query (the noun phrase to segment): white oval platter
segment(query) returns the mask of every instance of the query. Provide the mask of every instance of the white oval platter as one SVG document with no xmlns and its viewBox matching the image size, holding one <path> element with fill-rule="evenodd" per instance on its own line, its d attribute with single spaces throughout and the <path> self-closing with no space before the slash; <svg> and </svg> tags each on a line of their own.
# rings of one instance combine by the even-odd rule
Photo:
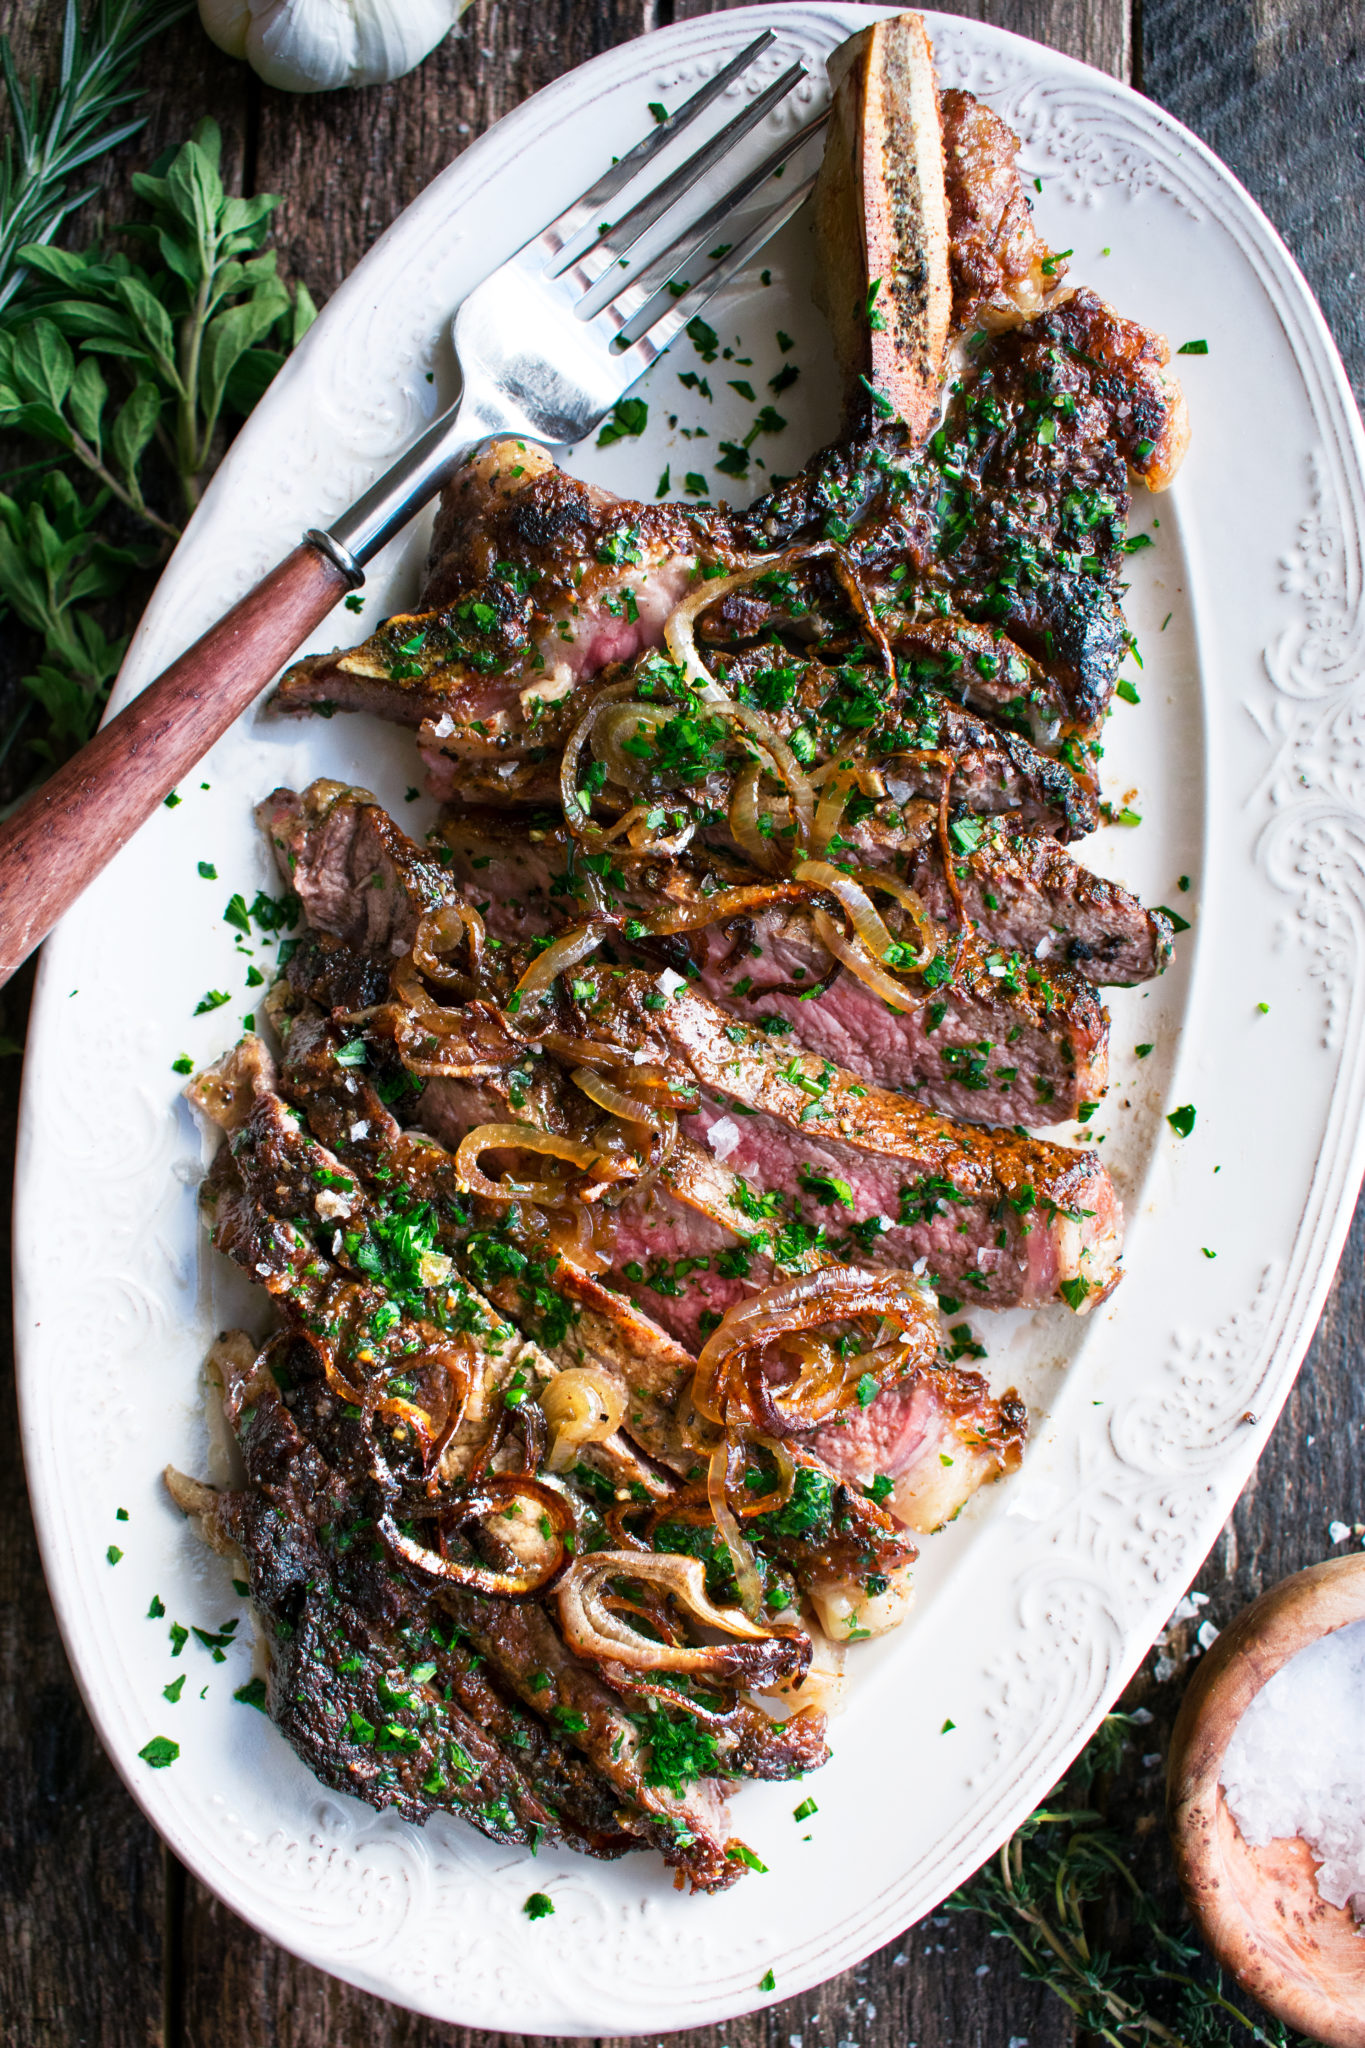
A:
<svg viewBox="0 0 1365 2048">
<path fill-rule="evenodd" d="M 977 1317 L 996 1386 L 1015 1380 L 1035 1411 L 1025 1467 L 925 1546 L 918 1611 L 902 1632 L 855 1655 L 855 1684 L 806 1823 L 793 1786 L 745 1787 L 734 1822 L 769 1867 L 717 1900 L 682 1897 L 650 1856 L 608 1866 L 544 1850 L 535 1862 L 441 1819 L 419 1831 L 319 1787 L 262 1716 L 232 1698 L 253 1667 L 250 1611 L 162 1493 L 161 1466 L 225 1476 L 200 1367 L 213 1330 L 262 1308 L 200 1245 L 193 1192 L 205 1157 L 171 1062 L 209 1059 L 234 1039 L 253 1000 L 223 905 L 272 882 L 249 809 L 272 786 L 325 774 L 363 781 L 417 827 L 429 820 L 409 739 L 364 717 L 285 725 L 257 712 L 240 722 L 74 910 L 45 949 L 28 1055 L 17 1198 L 17 1309 L 25 1454 L 49 1581 L 72 1662 L 103 1743 L 172 1850 L 240 1915 L 315 1965 L 446 2022 L 540 2034 L 660 2032 L 725 2019 L 844 1970 L 925 1913 L 980 1863 L 1043 1795 L 1119 1690 L 1200 1562 L 1260 1452 L 1314 1327 L 1345 1233 L 1362 1164 L 1365 715 L 1360 429 L 1330 337 L 1294 264 L 1253 202 L 1198 142 L 1148 101 L 1064 57 L 969 22 L 930 16 L 942 77 L 982 92 L 1020 133 L 1044 232 L 1117 307 L 1209 352 L 1181 357 L 1195 431 L 1190 458 L 1172 494 L 1136 504 L 1131 613 L 1146 664 L 1107 729 L 1109 792 L 1143 817 L 1089 841 L 1084 856 L 1190 920 L 1175 969 L 1150 989 L 1112 992 L 1114 1085 L 1086 1135 L 1100 1137 L 1130 1217 L 1125 1283 L 1096 1316 Z M 676 103 L 762 23 L 778 34 L 761 77 L 800 51 L 820 62 L 868 10 L 796 3 L 700 17 L 612 51 L 540 93 L 458 157 L 386 234 L 334 298 L 237 441 L 164 576 L 128 656 L 115 699 L 123 703 L 313 525 L 335 515 L 429 416 L 450 376 L 445 319 L 463 292 L 646 127 L 648 101 Z M 732 355 L 706 366 L 685 345 L 651 372 L 647 434 L 575 458 L 580 472 L 651 498 L 667 464 L 675 486 L 754 416 L 733 380 L 765 388 L 785 359 L 802 371 L 780 402 L 787 433 L 754 443 L 770 467 L 791 470 L 834 428 L 826 339 L 808 300 L 810 247 L 799 220 L 711 318 Z M 412 534 L 371 572 L 370 619 L 411 597 L 425 536 Z M 172 1622 L 214 1633 L 237 1616 L 236 1640 L 215 1658 L 195 1635 L 174 1655 Z M 180 1743 L 173 1766 L 153 1771 L 137 1754 L 156 1733 Z M 362 623 L 338 610 L 314 644 L 357 639 Z M 556 1911 L 532 1925 L 521 1909 L 531 1890 L 548 1892 Z M 1165 1114 L 1190 1103 L 1198 1114 L 1182 1139 Z M 714 399 L 676 381 L 685 368 L 708 376 Z M 228 1006 L 193 1015 L 208 989 L 230 991 Z"/>
</svg>

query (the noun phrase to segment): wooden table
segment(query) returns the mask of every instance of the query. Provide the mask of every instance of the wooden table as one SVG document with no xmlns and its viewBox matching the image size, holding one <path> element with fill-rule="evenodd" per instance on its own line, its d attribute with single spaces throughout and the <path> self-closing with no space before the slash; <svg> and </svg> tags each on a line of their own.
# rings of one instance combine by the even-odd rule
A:
<svg viewBox="0 0 1365 2048">
<path fill-rule="evenodd" d="M 323 1976 L 246 1928 L 167 1855 L 99 1748 L 69 1673 L 44 1588 L 16 1446 L 11 1375 L 5 1372 L 0 1443 L 0 2037 L 14 2048 L 182 2048 L 449 2048 L 477 2038 L 405 2014 Z M 500 115 L 571 65 L 664 22 L 710 9 L 706 0 L 476 0 L 462 29 L 414 75 L 388 88 L 303 99 L 272 93 L 212 49 L 192 22 L 165 38 L 147 64 L 152 124 L 111 170 L 105 205 L 116 222 L 128 172 L 211 112 L 225 130 L 225 169 L 244 189 L 285 193 L 277 234 L 283 269 L 324 299 L 395 215 L 449 159 Z M 1097 0 L 976 0 L 955 10 L 1055 44 L 1140 87 L 1193 127 L 1239 174 L 1281 230 L 1317 290 L 1360 395 L 1365 374 L 1363 91 L 1365 11 L 1359 0 Z M 1075 2035 L 1064 2007 L 1021 1981 L 1006 1948 L 969 1919 L 933 1917 L 851 1973 L 747 2021 L 678 2038 L 693 2048 L 1002 2048 L 1059 2048 Z M 1364 1523 L 1365 1205 L 1361 1206 L 1310 1358 L 1260 1465 L 1198 1580 L 1219 1623 L 1268 1583 L 1330 1552 L 1328 1522 Z M 1118 1793 L 1154 1883 L 1169 1885 L 1159 1821 L 1161 1770 L 1136 1757 Z M 21 70 L 52 64 L 61 27 L 57 1 L 0 0 L 0 24 L 15 32 Z M 1147 1754 L 1161 1751 L 1182 1681 L 1141 1676 L 1133 1691 L 1154 1713 Z M 18 1060 L 0 1061 L 0 1143 L 12 1138 L 18 1092 Z M 21 1036 L 22 989 L 9 992 L 5 1031 Z"/>
</svg>

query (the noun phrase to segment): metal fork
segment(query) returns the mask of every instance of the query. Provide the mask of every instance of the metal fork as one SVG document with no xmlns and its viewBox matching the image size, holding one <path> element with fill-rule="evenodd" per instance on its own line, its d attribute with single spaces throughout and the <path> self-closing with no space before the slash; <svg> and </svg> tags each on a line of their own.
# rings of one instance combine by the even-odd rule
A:
<svg viewBox="0 0 1365 2048">
<path fill-rule="evenodd" d="M 814 184 L 814 173 L 793 181 L 732 244 L 706 253 L 717 232 L 736 219 L 824 123 L 821 112 L 672 233 L 661 250 L 642 263 L 654 230 L 715 171 L 806 75 L 799 61 L 752 98 L 729 122 L 610 222 L 603 216 L 652 164 L 776 39 L 765 30 L 472 292 L 453 315 L 452 335 L 460 376 L 459 397 L 330 529 L 309 529 L 298 548 L 110 722 L 0 830 L 0 983 L 8 977 L 140 825 L 272 678 L 345 593 L 363 582 L 365 565 L 445 483 L 474 445 L 505 433 L 563 447 L 588 437 L 691 319 L 796 212 Z"/>
</svg>

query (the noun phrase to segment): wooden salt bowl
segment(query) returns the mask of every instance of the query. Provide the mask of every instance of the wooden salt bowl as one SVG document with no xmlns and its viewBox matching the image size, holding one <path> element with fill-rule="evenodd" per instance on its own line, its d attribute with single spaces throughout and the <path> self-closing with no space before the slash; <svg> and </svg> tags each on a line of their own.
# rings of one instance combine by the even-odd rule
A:
<svg viewBox="0 0 1365 2048">
<path fill-rule="evenodd" d="M 1258 1849 L 1245 1843 L 1229 1811 L 1219 1781 L 1224 1757 L 1236 1726 L 1251 1700 L 1290 1657 L 1321 1636 L 1365 1617 L 1365 1553 L 1323 1562 L 1288 1578 L 1255 1601 L 1219 1636 L 1187 1691 L 1175 1726 L 1168 1766 L 1167 1816 L 1180 1880 L 1201 1936 L 1217 1958 L 1267 2011 L 1312 2039 L 1335 2048 L 1365 2048 L 1365 1941 L 1349 1908 L 1332 1907 L 1317 1895 L 1312 1856 L 1302 1839 L 1277 1839 Z"/>
</svg>

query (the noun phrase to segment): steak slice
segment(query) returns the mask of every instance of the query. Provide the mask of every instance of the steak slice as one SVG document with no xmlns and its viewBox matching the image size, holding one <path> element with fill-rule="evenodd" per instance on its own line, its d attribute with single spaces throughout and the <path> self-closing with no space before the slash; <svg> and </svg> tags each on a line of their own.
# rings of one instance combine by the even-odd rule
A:
<svg viewBox="0 0 1365 2048">
<path fill-rule="evenodd" d="M 955 871 L 965 905 L 980 937 L 1034 962 L 1058 962 L 1091 983 L 1130 986 L 1163 973 L 1173 954 L 1173 933 L 1169 917 L 1161 911 L 1150 911 L 1120 885 L 1080 867 L 1058 843 L 1043 833 L 1019 829 L 1020 819 L 1004 817 L 982 822 L 970 835 L 973 842 Z M 936 848 L 923 843 L 906 876 L 934 917 L 949 918 L 953 908 Z"/>
<path fill-rule="evenodd" d="M 1052 253 L 1035 229 L 1031 206 L 1016 165 L 1019 140 L 997 114 L 969 92 L 949 88 L 941 96 L 953 301 L 953 329 L 962 336 L 976 327 L 998 328 L 1035 318 L 1056 295 L 1067 268 L 1065 259 Z"/>
<path fill-rule="evenodd" d="M 865 1083 L 826 1059 L 778 1048 L 763 1032 L 733 1020 L 723 1009 L 667 978 L 665 996 L 652 978 L 637 971 L 588 967 L 573 978 L 586 996 L 545 995 L 534 1012 L 501 1019 L 529 1048 L 557 1020 L 571 1037 L 603 1039 L 618 1045 L 624 1062 L 640 1056 L 688 1074 L 703 1092 L 698 1111 L 679 1120 L 696 1153 L 705 1144 L 733 1174 L 755 1177 L 761 1190 L 796 1191 L 814 1173 L 849 1187 L 849 1202 L 829 1197 L 823 1227 L 858 1228 L 883 1263 L 904 1267 L 922 1259 L 944 1286 L 968 1285 L 990 1306 L 1036 1305 L 1059 1296 L 1081 1309 L 1115 1285 L 1122 1223 L 1117 1198 L 1094 1154 L 948 1122 L 908 1098 Z M 309 910 L 306 874 L 300 893 Z"/>
<path fill-rule="evenodd" d="M 350 1533 L 366 1526 L 363 1501 L 304 1437 L 286 1406 L 268 1359 L 238 1333 L 215 1346 L 227 1414 L 241 1449 L 248 1486 L 217 1497 L 211 1512 L 217 1533 L 235 1544 L 245 1562 L 254 1605 L 270 1644 L 268 1711 L 294 1749 L 324 1783 L 420 1823 L 439 1809 L 456 1812 L 494 1840 L 531 1845 L 546 1836 L 598 1856 L 614 1857 L 641 1845 L 639 1835 L 622 1825 L 614 1791 L 500 1690 L 463 1650 L 426 1597 L 370 1555 L 370 1545 Z"/>
<path fill-rule="evenodd" d="M 897 1012 L 833 959 L 818 936 L 809 900 L 793 885 L 789 897 L 676 938 L 653 942 L 633 929 L 671 906 L 701 906 L 716 891 L 758 883 L 765 878 L 731 858 L 710 853 L 672 863 L 638 862 L 612 882 L 617 952 L 642 951 L 686 972 L 701 991 L 744 1017 L 761 1008 L 764 1028 L 855 1069 L 944 1113 L 981 1121 L 1062 1122 L 1106 1087 L 1108 1019 L 1088 980 L 1063 967 L 1043 967 L 1033 958 L 991 950 L 974 932 L 949 935 L 946 925 L 957 914 L 948 898 L 935 838 L 925 847 L 923 817 L 917 846 L 892 806 L 892 846 L 870 816 L 843 838 L 859 857 L 890 865 L 896 845 L 909 847 L 914 886 L 922 892 L 918 871 L 940 878 L 934 913 L 945 921 L 940 953 L 929 976 L 905 983 L 905 1008 Z M 446 818 L 441 833 L 453 856 L 451 873 L 499 936 L 518 940 L 580 922 L 588 906 L 574 900 L 568 834 L 548 824 L 536 826 L 534 839 L 516 838 L 497 814 L 475 813 Z M 886 916 L 898 936 L 902 915 L 894 904 Z"/>
<path fill-rule="evenodd" d="M 371 1222 L 354 1177 L 303 1132 L 269 1084 L 271 1073 L 255 1049 L 247 1056 L 257 1084 L 252 1110 L 219 1155 L 206 1186 L 215 1242 L 260 1279 L 301 1327 L 331 1343 L 339 1370 L 360 1380 L 406 1367 L 440 1332 L 392 1313 L 392 1299 L 382 1287 L 359 1285 L 328 1261 L 301 1209 L 320 1172 L 345 1183 L 350 1222 Z M 533 1599 L 496 1599 L 442 1586 L 430 1597 L 456 1617 L 471 1644 L 527 1709 L 545 1714 L 628 1804 L 630 1830 L 688 1874 L 697 1889 L 721 1889 L 742 1873 L 742 1864 L 728 1855 L 718 1790 L 705 1776 L 686 1795 L 652 1783 L 648 1747 L 608 1686 L 565 1648 L 549 1616 Z M 319 1442 L 332 1467 L 365 1486 L 360 1430 L 317 1379 L 293 1385 L 294 1418 Z M 822 1726 L 813 1723 L 766 1750 L 749 1725 L 741 1752 L 767 1776 L 804 1767 L 822 1747 Z M 500 1382 L 538 1356 L 488 1309 L 476 1327 L 480 1347 L 499 1366 Z M 323 1741 L 311 1700 L 302 1719 L 282 1708 L 282 1726 L 310 1755 L 323 1753 Z M 344 1256 L 357 1258 L 347 1233 Z M 739 1746 L 726 1767 L 739 1766 Z"/>
<path fill-rule="evenodd" d="M 507 1229 L 467 1229 L 470 1204 L 459 1196 L 450 1155 L 430 1139 L 402 1132 L 377 1103 L 349 1045 L 347 1065 L 336 1058 L 342 1033 L 306 1012 L 293 1021 L 278 1085 L 290 1105 L 302 1111 L 311 1134 L 328 1145 L 327 1155 L 394 1208 L 399 1187 L 411 1199 L 400 1215 L 446 1218 L 441 1237 L 480 1292 L 462 1295 L 457 1320 L 487 1355 L 486 1380 L 502 1388 L 516 1375 L 536 1386 L 556 1369 L 592 1360 L 615 1378 L 627 1403 L 622 1432 L 585 1452 L 590 1487 L 597 1473 L 627 1497 L 668 1499 L 671 1488 L 629 1452 L 626 1437 L 685 1478 L 695 1473 L 697 1450 L 681 1436 L 674 1410 L 696 1361 L 634 1304 L 562 1256 L 535 1259 L 519 1251 Z M 802 1587 L 818 1592 L 855 1572 L 900 1570 L 915 1556 L 875 1506 L 853 1497 L 840 1508 L 837 1534 L 823 1527 L 815 1542 L 802 1531 L 775 1531 L 776 1552 Z M 454 1142 L 484 1118 L 507 1119 L 512 1105 L 489 1083 L 438 1083 L 429 1083 L 416 1111 L 426 1125 Z M 548 1060 L 539 1079 L 524 1069 L 519 1082 L 543 1126 L 579 1130 L 588 1105 Z M 262 1170 L 267 1198 L 280 1202 L 279 1136 L 270 1160 L 233 1169 L 259 1204 Z M 462 1470 L 460 1453 L 481 1436 L 492 1405 L 486 1393 L 452 1441 L 442 1472 Z M 694 1165 L 721 1187 L 691 1193 L 699 1219 L 734 1187 L 730 1177 L 700 1155 Z M 266 1072 L 251 1112 L 258 1130 L 279 1124 Z M 514 1341 L 489 1302 L 541 1339 L 546 1351 Z M 406 1319 L 389 1333 L 401 1361 L 414 1345 Z M 288 1132 L 282 1141 L 307 1158 L 315 1178 L 319 1153 Z M 617 1249 L 617 1267 L 630 1263 L 630 1238 Z M 365 1266 L 364 1249 L 346 1243 L 347 1257 Z M 314 1254 L 308 1278 L 317 1283 L 321 1264 Z M 734 1242 L 733 1232 L 721 1230 L 720 1242 Z M 734 1286 L 735 1300 L 753 1287 Z"/>
<path fill-rule="evenodd" d="M 443 491 L 426 582 L 416 612 L 386 620 L 359 649 L 305 657 L 285 672 L 273 700 L 281 711 L 304 711 L 324 705 L 366 710 L 411 727 L 432 721 L 437 739 L 459 732 L 475 752 L 495 752 L 507 721 L 533 698 L 551 704 L 601 668 L 662 644 L 664 622 L 689 588 L 699 549 L 725 557 L 729 547 L 726 517 L 674 504 L 645 504 L 621 499 L 571 477 L 533 445 L 504 439 L 476 454 Z"/>
<path fill-rule="evenodd" d="M 707 1143 L 737 1177 L 766 1191 L 767 1216 L 741 1219 L 767 1222 L 802 1188 L 822 1216 L 821 1228 L 875 1248 L 877 1263 L 923 1270 L 933 1285 L 969 1287 L 985 1306 L 1036 1305 L 1059 1296 L 1083 1313 L 1117 1284 L 1122 1220 L 1116 1193 L 1095 1156 L 1038 1140 L 951 1123 L 904 1097 L 867 1084 L 816 1055 L 778 1050 L 764 1033 L 730 1020 L 722 1009 L 686 988 L 673 988 L 661 1010 L 651 1006 L 656 987 L 643 975 L 585 967 L 574 979 L 593 993 L 573 1002 L 577 1026 L 630 1049 L 662 1056 L 688 1069 L 702 1091 L 697 1111 L 679 1118 L 682 1131 Z"/>
<path fill-rule="evenodd" d="M 929 1533 L 951 1520 L 981 1485 L 1018 1468 L 1028 1419 L 1013 1388 L 996 1401 L 980 1373 L 943 1367 L 913 1375 L 894 1387 L 884 1388 L 865 1410 L 818 1429 L 810 1441 L 812 1450 L 834 1471 L 885 1499 L 892 1513 L 914 1530 Z"/>
<path fill-rule="evenodd" d="M 1078 743 L 1097 733 L 1129 641 L 1121 609 L 1130 473 L 1159 490 L 1173 478 L 1188 439 L 1186 410 L 1164 338 L 1118 316 L 1092 292 L 1080 288 L 1025 325 L 986 336 L 973 349 L 939 431 L 919 450 L 893 429 L 821 452 L 798 477 L 741 514 L 736 525 L 755 547 L 788 548 L 833 535 L 844 542 L 893 644 L 904 643 L 907 664 L 922 659 L 925 623 L 955 614 L 1003 633 L 1032 660 Z"/>
<path fill-rule="evenodd" d="M 257 822 L 271 844 L 283 878 L 299 897 L 311 927 L 344 941 L 351 952 L 399 957 L 411 949 L 422 912 L 458 900 L 458 893 L 445 878 L 439 864 L 406 836 L 368 791 L 320 778 L 301 795 L 279 787 L 255 809 Z"/>
</svg>

